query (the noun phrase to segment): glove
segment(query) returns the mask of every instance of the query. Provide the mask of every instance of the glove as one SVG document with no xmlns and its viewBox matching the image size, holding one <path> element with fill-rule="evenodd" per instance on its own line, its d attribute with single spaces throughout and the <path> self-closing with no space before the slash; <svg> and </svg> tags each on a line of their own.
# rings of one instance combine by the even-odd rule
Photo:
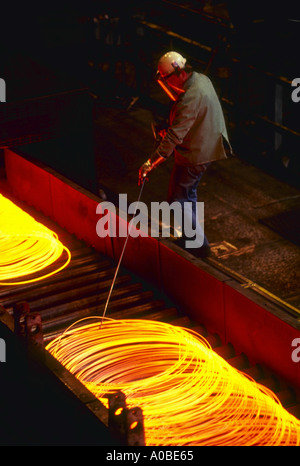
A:
<svg viewBox="0 0 300 466">
<path fill-rule="evenodd" d="M 145 179 L 148 180 L 147 176 L 151 171 L 165 161 L 165 158 L 161 156 L 156 154 L 151 157 L 140 167 L 139 172 L 139 180 L 138 184 L 139 186 L 143 183 Z"/>
<path fill-rule="evenodd" d="M 138 185 L 141 186 L 145 178 L 148 182 L 147 174 L 151 172 L 152 168 L 151 162 L 149 158 L 140 168 L 139 171 L 139 180 Z"/>
</svg>

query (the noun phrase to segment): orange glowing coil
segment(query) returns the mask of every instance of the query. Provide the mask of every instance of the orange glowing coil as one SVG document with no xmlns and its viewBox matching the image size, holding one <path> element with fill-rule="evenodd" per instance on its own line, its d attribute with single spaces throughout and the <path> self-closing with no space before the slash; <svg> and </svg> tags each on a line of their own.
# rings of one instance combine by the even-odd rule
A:
<svg viewBox="0 0 300 466">
<path fill-rule="evenodd" d="M 139 320 L 122 320 L 104 319 L 100 330 L 99 320 L 95 317 L 89 321 L 83 320 L 70 327 L 65 333 L 48 344 L 47 349 L 96 396 L 104 402 L 103 395 L 120 389 L 125 394 L 128 408 L 138 406 L 143 410 L 146 444 L 153 446 L 250 446 L 300 445 L 300 421 L 285 410 L 273 393 L 235 369 L 212 350 L 206 340 L 190 330 L 155 321 Z"/>
<path fill-rule="evenodd" d="M 25 212 L 11 201 L 0 194 L 0 285 L 14 285 L 36 281 L 50 276 L 66 267 L 70 261 L 71 257 L 70 251 L 59 241 L 57 235 Z M 66 255 L 66 259 L 62 265 L 58 266 L 53 270 L 41 276 L 35 276 L 31 275 L 40 272 L 57 261 L 61 257 L 64 252 Z"/>
</svg>

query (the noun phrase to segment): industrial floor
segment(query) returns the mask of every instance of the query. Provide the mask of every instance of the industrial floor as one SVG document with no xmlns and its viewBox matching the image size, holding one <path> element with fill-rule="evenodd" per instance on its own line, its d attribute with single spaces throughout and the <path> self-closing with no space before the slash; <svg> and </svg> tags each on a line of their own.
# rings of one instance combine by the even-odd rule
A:
<svg viewBox="0 0 300 466">
<path fill-rule="evenodd" d="M 212 246 L 212 256 L 206 260 L 217 267 L 240 279 L 246 286 L 250 286 L 281 304 L 296 317 L 300 319 L 300 248 L 297 242 L 290 241 L 262 223 L 262 219 L 285 212 L 294 211 L 300 208 L 300 190 L 296 187 L 279 180 L 271 175 L 248 163 L 238 153 L 235 157 L 212 164 L 204 176 L 198 190 L 198 200 L 204 202 L 205 216 L 205 232 Z M 151 125 L 153 114 L 152 109 L 141 99 L 136 100 L 132 106 L 122 105 L 116 97 L 113 101 L 103 100 L 96 103 L 95 118 L 95 147 L 98 182 L 107 193 L 120 194 L 127 194 L 129 203 L 137 200 L 139 194 L 138 179 L 138 169 L 154 148 L 154 141 Z M 144 188 L 141 200 L 146 203 L 149 210 L 151 201 L 165 201 L 169 177 L 172 167 L 172 160 L 170 159 L 153 173 Z"/>
</svg>

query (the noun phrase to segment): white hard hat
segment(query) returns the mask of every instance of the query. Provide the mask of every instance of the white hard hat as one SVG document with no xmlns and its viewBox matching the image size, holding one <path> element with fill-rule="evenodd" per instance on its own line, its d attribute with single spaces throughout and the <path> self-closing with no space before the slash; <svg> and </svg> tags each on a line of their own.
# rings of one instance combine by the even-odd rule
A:
<svg viewBox="0 0 300 466">
<path fill-rule="evenodd" d="M 165 78 L 178 70 L 181 70 L 185 68 L 186 61 L 187 60 L 178 53 L 174 51 L 170 51 L 163 55 L 160 59 L 158 63 L 158 69 L 157 71 L 161 78 Z"/>
</svg>

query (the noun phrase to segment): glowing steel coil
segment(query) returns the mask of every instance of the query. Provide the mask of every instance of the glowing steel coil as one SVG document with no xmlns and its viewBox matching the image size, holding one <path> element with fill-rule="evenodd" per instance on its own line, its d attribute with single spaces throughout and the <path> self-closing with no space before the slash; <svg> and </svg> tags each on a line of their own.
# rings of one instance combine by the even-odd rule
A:
<svg viewBox="0 0 300 466">
<path fill-rule="evenodd" d="M 0 194 L 0 285 L 16 285 L 36 281 L 50 276 L 66 267 L 70 261 L 71 257 L 70 251 L 58 240 L 57 234 L 47 228 L 17 206 L 11 201 Z M 54 263 L 66 252 L 66 259 L 63 264 L 41 276 L 32 277 L 32 275 L 43 270 Z"/>
<path fill-rule="evenodd" d="M 156 321 L 136 320 L 120 320 L 105 319 L 100 331 L 99 321 L 87 321 L 83 319 L 70 328 L 63 334 L 48 344 L 47 349 L 93 393 L 101 400 L 105 394 L 120 390 L 125 394 L 128 407 L 138 406 L 143 409 L 146 444 L 154 446 L 191 446 L 196 445 L 213 446 L 300 445 L 300 421 L 287 412 L 273 393 L 235 369 L 213 351 L 205 339 L 189 330 Z"/>
</svg>

